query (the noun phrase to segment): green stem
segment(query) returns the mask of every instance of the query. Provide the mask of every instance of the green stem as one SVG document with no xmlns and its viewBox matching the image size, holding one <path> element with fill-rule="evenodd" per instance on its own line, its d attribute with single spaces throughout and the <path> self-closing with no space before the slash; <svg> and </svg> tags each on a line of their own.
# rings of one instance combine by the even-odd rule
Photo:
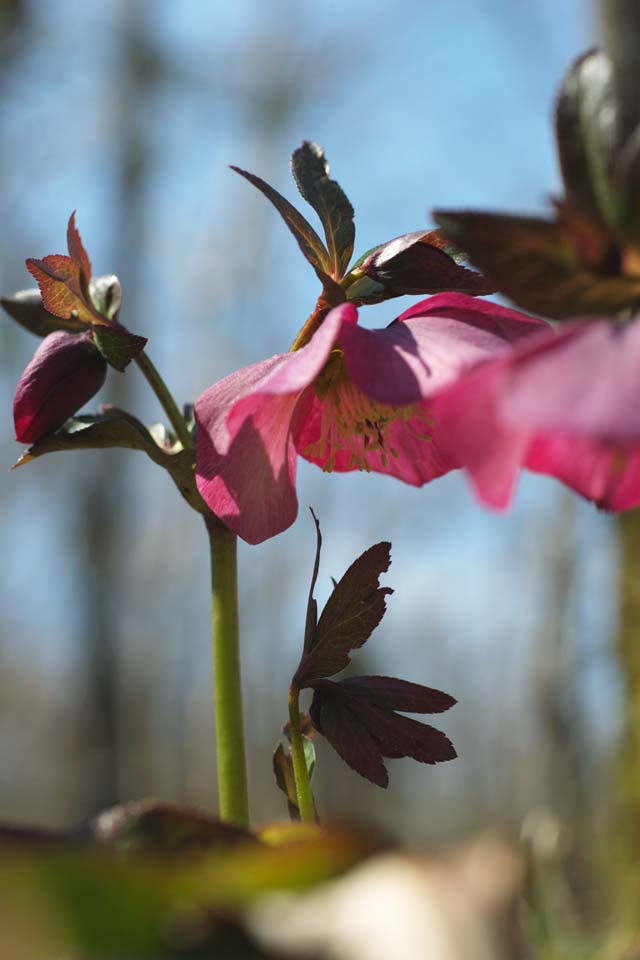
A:
<svg viewBox="0 0 640 960">
<path fill-rule="evenodd" d="M 318 299 L 314 310 L 301 329 L 294 340 L 290 348 L 290 352 L 297 351 L 307 344 L 321 324 L 330 308 L 322 294 Z"/>
<path fill-rule="evenodd" d="M 216 518 L 211 517 L 206 522 L 210 543 L 212 586 L 212 626 L 215 712 L 219 806 L 219 814 L 222 821 L 245 827 L 249 824 L 247 785 L 242 706 L 237 581 L 237 537 Z"/>
<path fill-rule="evenodd" d="M 138 366 L 156 395 L 166 413 L 177 436 L 185 449 L 191 448 L 194 444 L 193 439 L 185 421 L 172 395 L 158 371 L 145 351 L 141 351 L 136 355 L 135 359 Z"/>
<path fill-rule="evenodd" d="M 290 688 L 288 704 L 289 708 L 291 748 L 298 806 L 301 820 L 305 822 L 316 822 L 317 818 L 307 767 L 300 725 L 299 702 L 299 691 L 295 688 Z"/>
</svg>

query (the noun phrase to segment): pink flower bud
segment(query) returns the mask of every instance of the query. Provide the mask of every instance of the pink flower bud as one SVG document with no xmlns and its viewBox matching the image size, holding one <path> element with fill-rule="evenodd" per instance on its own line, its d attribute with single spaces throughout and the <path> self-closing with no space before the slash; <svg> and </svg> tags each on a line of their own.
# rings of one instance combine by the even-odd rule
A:
<svg viewBox="0 0 640 960">
<path fill-rule="evenodd" d="M 56 331 L 47 336 L 42 342 L 24 371 L 17 388 L 13 404 L 14 420 L 17 440 L 24 443 L 34 443 L 58 428 L 98 392 L 105 380 L 107 364 L 88 333 L 73 334 L 63 331 Z"/>
</svg>

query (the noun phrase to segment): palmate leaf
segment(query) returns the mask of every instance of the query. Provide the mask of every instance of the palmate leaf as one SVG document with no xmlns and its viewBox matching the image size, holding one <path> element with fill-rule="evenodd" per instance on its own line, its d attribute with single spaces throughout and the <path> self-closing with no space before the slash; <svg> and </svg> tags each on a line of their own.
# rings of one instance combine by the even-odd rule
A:
<svg viewBox="0 0 640 960">
<path fill-rule="evenodd" d="M 419 762 L 433 764 L 454 759 L 458 755 L 445 734 L 431 726 L 398 714 L 396 710 L 427 713 L 444 712 L 457 702 L 446 693 L 395 678 L 377 676 L 371 677 L 363 676 L 336 681 L 320 680 L 313 682 L 314 695 L 310 710 L 310 716 L 315 727 L 330 743 L 346 763 L 360 775 L 381 787 L 388 786 L 388 773 L 384 764 L 384 758 L 411 757 Z"/>
<path fill-rule="evenodd" d="M 640 277 L 606 271 L 606 262 L 601 270 L 589 269 L 580 258 L 581 237 L 573 232 L 566 222 L 553 222 L 535 218 L 480 212 L 456 211 L 435 211 L 434 216 L 448 237 L 467 251 L 469 258 L 493 283 L 498 291 L 507 295 L 521 307 L 551 318 L 561 319 L 592 314 L 609 315 L 640 303 Z"/>
<path fill-rule="evenodd" d="M 308 628 L 305 639 L 306 647 L 291 685 L 301 689 L 317 678 L 331 676 L 345 668 L 350 661 L 350 652 L 364 644 L 383 617 L 386 607 L 386 596 L 393 592 L 391 588 L 379 586 L 380 575 L 389 569 L 391 543 L 383 542 L 368 549 L 351 565 L 334 589 L 325 606 L 313 633 Z M 310 596 L 310 605 L 315 602 Z M 307 624 L 311 620 L 308 613 Z"/>
<path fill-rule="evenodd" d="M 379 586 L 380 575 L 389 569 L 391 544 L 384 541 L 365 551 L 350 567 L 334 588 L 318 621 L 316 604 L 313 594 L 318 572 L 322 540 L 319 522 L 311 510 L 316 528 L 317 544 L 307 608 L 303 654 L 291 684 L 292 692 L 310 686 L 314 691 L 309 717 L 316 730 L 325 737 L 346 763 L 362 776 L 381 787 L 388 786 L 388 775 L 383 758 L 412 757 L 420 762 L 432 764 L 455 758 L 456 752 L 443 732 L 395 712 L 442 713 L 455 704 L 454 698 L 439 690 L 396 678 L 381 676 L 350 677 L 337 682 L 326 679 L 349 665 L 351 651 L 363 645 L 383 617 L 390 588 Z M 274 770 L 278 784 L 288 797 L 291 811 L 296 795 L 294 774 L 290 759 L 282 747 L 274 756 Z"/>
<path fill-rule="evenodd" d="M 330 259 L 329 271 L 336 280 L 341 279 L 348 267 L 353 251 L 355 239 L 354 210 L 346 195 L 337 182 L 329 177 L 330 169 L 322 147 L 312 141 L 303 141 L 302 145 L 293 152 L 291 159 L 291 170 L 301 195 L 314 209 L 318 215 L 323 226 Z"/>
</svg>

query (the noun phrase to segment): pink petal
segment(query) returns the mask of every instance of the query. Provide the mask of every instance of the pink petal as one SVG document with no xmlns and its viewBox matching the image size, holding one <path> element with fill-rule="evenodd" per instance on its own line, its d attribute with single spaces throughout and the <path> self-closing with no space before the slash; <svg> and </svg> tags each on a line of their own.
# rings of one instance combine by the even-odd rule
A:
<svg viewBox="0 0 640 960">
<path fill-rule="evenodd" d="M 529 352 L 526 347 L 516 356 L 504 383 L 501 407 L 505 422 L 549 431 L 556 429 L 569 434 L 584 435 L 611 441 L 634 441 L 640 438 L 640 321 L 624 327 L 616 327 L 604 320 L 574 324 L 547 338 Z"/>
<path fill-rule="evenodd" d="M 521 464 L 529 444 L 529 433 L 506 427 L 500 420 L 496 398 L 508 359 L 508 354 L 493 363 L 482 364 L 437 396 L 430 408 L 443 452 L 465 468 L 474 489 L 481 502 L 496 509 L 506 509 L 511 503 Z"/>
<path fill-rule="evenodd" d="M 420 406 L 409 420 L 398 418 L 385 428 L 385 450 L 366 450 L 361 439 L 358 447 L 358 437 L 342 435 L 336 423 L 333 449 L 326 447 L 320 452 L 312 451 L 321 439 L 324 401 L 319 399 L 314 390 L 309 389 L 303 395 L 296 413 L 295 444 L 300 454 L 306 459 L 325 469 L 337 472 L 347 472 L 363 468 L 354 462 L 352 451 L 356 450 L 367 463 L 371 471 L 389 475 L 415 486 L 420 486 L 460 465 L 445 454 L 433 433 L 432 426 L 427 409 Z"/>
<path fill-rule="evenodd" d="M 231 432 L 226 425 L 227 415 L 239 398 L 259 386 L 264 379 L 287 361 L 289 355 L 279 355 L 230 375 L 204 392 L 196 401 L 195 410 L 197 426 L 196 445 L 196 482 L 201 495 L 212 511 L 235 532 L 249 543 L 259 543 L 289 527 L 297 515 L 297 501 L 295 489 L 296 453 L 289 439 L 290 421 L 298 396 L 287 394 L 265 398 L 255 416 L 246 418 Z"/>
<path fill-rule="evenodd" d="M 344 351 L 346 367 L 352 380 L 365 393 L 382 403 L 393 405 L 413 403 L 419 399 L 431 396 L 458 377 L 462 371 L 505 350 L 516 340 L 550 330 L 547 324 L 492 303 L 463 295 L 445 294 L 429 298 L 407 311 L 387 329 L 369 330 L 353 325 L 344 325 L 339 334 L 339 342 Z"/>
<path fill-rule="evenodd" d="M 442 293 L 430 297 L 414 305 L 400 315 L 397 319 L 403 322 L 416 317 L 423 317 L 435 315 L 449 318 L 468 325 L 480 327 L 508 341 L 514 341 L 523 336 L 527 336 L 537 330 L 550 329 L 545 321 L 502 306 L 492 301 L 458 293 Z"/>
<path fill-rule="evenodd" d="M 640 446 L 614 446 L 583 437 L 557 433 L 537 436 L 526 457 L 526 466 L 534 471 L 552 475 L 602 507 L 616 511 L 626 510 L 640 505 Z"/>
<path fill-rule="evenodd" d="M 195 409 L 198 427 L 196 449 L 196 481 L 202 497 L 216 515 L 248 543 L 259 543 L 289 527 L 297 515 L 297 498 L 295 493 L 296 451 L 290 436 L 291 421 L 301 394 L 323 368 L 333 347 L 338 332 L 343 325 L 353 323 L 358 314 L 352 305 L 347 304 L 331 311 L 308 345 L 296 352 L 278 355 L 234 373 L 205 391 L 196 402 Z"/>
</svg>

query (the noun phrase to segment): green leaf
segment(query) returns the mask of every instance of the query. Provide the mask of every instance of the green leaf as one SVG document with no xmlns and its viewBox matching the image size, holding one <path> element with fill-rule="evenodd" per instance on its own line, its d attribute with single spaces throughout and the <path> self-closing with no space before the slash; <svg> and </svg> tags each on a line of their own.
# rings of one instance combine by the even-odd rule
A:
<svg viewBox="0 0 640 960">
<path fill-rule="evenodd" d="M 273 770 L 276 784 L 287 798 L 289 813 L 292 820 L 300 820 L 299 816 L 293 760 L 290 749 L 279 741 L 273 756 Z M 313 739 L 315 735 L 315 730 L 307 714 L 301 712 L 300 719 L 303 747 L 308 776 L 311 781 L 315 769 L 316 755 Z M 282 728 L 290 743 L 290 724 L 288 723 Z"/>
<path fill-rule="evenodd" d="M 285 223 L 295 238 L 304 256 L 314 269 L 323 286 L 327 292 L 333 291 L 334 287 L 338 286 L 329 275 L 331 268 L 331 263 L 329 255 L 324 245 L 314 229 L 297 209 L 277 191 L 260 178 L 236 166 L 230 168 L 243 177 L 267 197 L 279 212 Z"/>
<path fill-rule="evenodd" d="M 13 296 L 0 298 L 0 303 L 10 317 L 26 330 L 35 335 L 43 338 L 57 330 L 64 330 L 70 332 L 79 332 L 87 327 L 74 316 L 64 319 L 56 316 L 45 309 L 40 291 L 37 287 L 16 292 Z"/>
<path fill-rule="evenodd" d="M 345 193 L 336 181 L 329 178 L 330 168 L 322 148 L 312 141 L 304 141 L 301 146 L 293 152 L 291 160 L 291 169 L 301 195 L 314 209 L 318 215 L 323 226 L 330 259 L 330 271 L 335 279 L 341 279 L 348 267 L 353 251 L 355 236 L 354 213 L 353 208 Z"/>
<path fill-rule="evenodd" d="M 466 250 L 470 259 L 496 287 L 523 308 L 551 318 L 560 319 L 590 314 L 609 315 L 640 303 L 640 277 L 607 272 L 590 269 L 582 261 L 578 252 L 582 245 L 579 233 L 564 223 L 532 218 L 481 212 L 453 211 L 436 211 L 433 215 L 448 236 Z"/>
<path fill-rule="evenodd" d="M 107 362 L 117 370 L 123 372 L 135 356 L 143 350 L 147 342 L 147 338 L 132 334 L 127 329 L 116 322 L 106 325 L 94 326 L 94 342 Z"/>
<path fill-rule="evenodd" d="M 615 228 L 620 224 L 623 215 L 622 196 L 615 182 L 614 171 L 615 164 L 617 107 L 614 94 L 611 64 L 606 54 L 597 50 L 592 50 L 576 60 L 569 71 L 561 88 L 556 107 L 556 133 L 561 170 L 569 203 L 577 208 L 587 217 Z"/>
<path fill-rule="evenodd" d="M 381 542 L 368 549 L 352 564 L 335 587 L 324 608 L 310 642 L 304 651 L 300 663 L 292 681 L 292 687 L 302 689 L 315 679 L 331 676 L 345 668 L 350 661 L 350 652 L 364 644 L 384 615 L 386 608 L 386 597 L 393 592 L 390 588 L 379 586 L 380 575 L 389 569 L 391 543 Z"/>
<path fill-rule="evenodd" d="M 15 464 L 16 468 L 48 453 L 71 450 L 110 448 L 123 448 L 142 451 L 155 463 L 167 470 L 182 496 L 194 510 L 206 515 L 210 514 L 196 487 L 193 460 L 193 451 L 180 449 L 174 452 L 170 437 L 166 443 L 158 443 L 151 431 L 133 416 L 113 406 L 105 405 L 99 415 L 87 415 L 70 419 L 56 432 L 47 436 L 29 448 Z M 162 436 L 156 427 L 152 427 L 156 436 Z"/>
</svg>

